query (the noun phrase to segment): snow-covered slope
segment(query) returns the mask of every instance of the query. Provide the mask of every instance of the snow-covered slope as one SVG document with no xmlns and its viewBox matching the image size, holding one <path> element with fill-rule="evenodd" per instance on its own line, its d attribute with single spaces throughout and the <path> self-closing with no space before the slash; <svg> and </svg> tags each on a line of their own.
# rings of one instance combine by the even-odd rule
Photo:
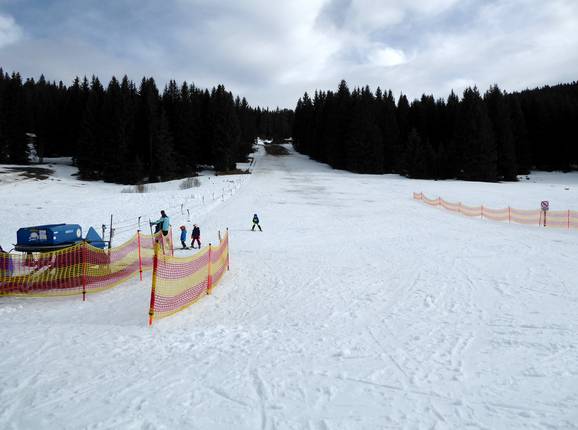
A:
<svg viewBox="0 0 578 430">
<path fill-rule="evenodd" d="M 0 428 L 122 429 L 302 429 L 461 428 L 506 429 L 576 428 L 578 421 L 578 287 L 577 275 L 578 233 L 496 223 L 456 216 L 411 200 L 412 190 L 468 204 L 535 209 L 546 198 L 554 209 L 578 209 L 578 182 L 575 175 L 536 175 L 517 184 L 485 184 L 450 181 L 413 181 L 393 176 L 356 175 L 333 170 L 298 155 L 275 157 L 259 154 L 253 176 L 202 179 L 202 187 L 180 192 L 177 184 L 149 194 L 122 194 L 115 185 L 83 183 L 69 178 L 46 182 L 0 184 L 1 244 L 13 240 L 17 226 L 62 221 L 101 225 L 111 213 L 122 220 L 155 215 L 159 209 L 169 209 L 175 225 L 187 220 L 180 213 L 181 202 L 192 209 L 207 241 L 219 228 L 230 227 L 231 269 L 213 295 L 175 316 L 158 322 L 151 330 L 146 326 L 150 280 L 135 281 L 82 302 L 79 298 L 30 300 L 0 297 Z M 265 232 L 250 232 L 251 216 L 257 211 Z M 222 197 L 202 204 L 198 196 L 216 192 Z M 208 182 L 234 180 L 225 199 L 225 184 Z"/>
</svg>

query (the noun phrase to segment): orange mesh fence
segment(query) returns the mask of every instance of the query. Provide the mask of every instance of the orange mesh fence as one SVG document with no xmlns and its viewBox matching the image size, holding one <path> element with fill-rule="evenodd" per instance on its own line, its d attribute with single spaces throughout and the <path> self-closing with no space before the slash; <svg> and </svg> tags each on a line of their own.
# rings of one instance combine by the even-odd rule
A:
<svg viewBox="0 0 578 430">
<path fill-rule="evenodd" d="M 574 211 L 566 210 L 568 211 L 547 211 L 545 215 L 542 220 L 546 227 L 560 228 L 567 229 L 578 228 L 578 212 Z"/>
<path fill-rule="evenodd" d="M 526 210 L 513 208 L 494 209 L 483 206 L 472 207 L 459 203 L 448 202 L 439 197 L 435 199 L 430 199 L 422 193 L 414 193 L 412 197 L 416 200 L 420 200 L 431 206 L 440 206 L 445 209 L 452 212 L 458 212 L 466 216 L 486 218 L 496 221 L 541 226 L 555 228 L 574 229 L 578 229 L 578 211 L 573 211 L 569 210 L 563 211 Z"/>
<path fill-rule="evenodd" d="M 460 204 L 458 203 L 454 203 L 448 202 L 440 198 L 439 199 L 440 203 L 443 208 L 450 211 L 455 212 L 460 212 Z"/>
<path fill-rule="evenodd" d="M 540 225 L 541 215 L 541 210 L 526 210 L 511 208 L 511 222 L 522 224 L 531 225 Z"/>
<path fill-rule="evenodd" d="M 427 198 L 426 196 L 422 194 L 422 201 L 427 204 L 433 206 L 439 206 L 440 204 L 440 198 L 432 199 Z"/>
<path fill-rule="evenodd" d="M 152 324 L 153 319 L 159 319 L 169 316 L 186 308 L 210 292 L 219 282 L 228 268 L 229 258 L 229 243 L 228 232 L 218 246 L 209 246 L 202 249 L 193 256 L 182 258 L 163 255 L 159 245 L 153 263 L 153 274 L 149 318 L 149 324 Z"/>
<path fill-rule="evenodd" d="M 469 206 L 462 204 L 460 204 L 460 213 L 461 213 L 466 216 L 475 217 L 481 217 L 482 215 L 482 206 L 474 207 Z"/>
<path fill-rule="evenodd" d="M 482 217 L 497 221 L 510 221 L 510 212 L 509 208 L 501 209 L 493 209 L 485 207 L 482 207 Z"/>
</svg>

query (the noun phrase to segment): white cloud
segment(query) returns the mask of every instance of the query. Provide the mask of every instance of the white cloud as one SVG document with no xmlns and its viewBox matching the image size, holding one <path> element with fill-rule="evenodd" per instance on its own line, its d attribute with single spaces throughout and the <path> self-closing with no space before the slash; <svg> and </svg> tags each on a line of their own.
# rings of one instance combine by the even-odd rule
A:
<svg viewBox="0 0 578 430">
<path fill-rule="evenodd" d="M 0 14 L 0 48 L 12 44 L 16 42 L 20 39 L 22 35 L 22 31 L 15 21 L 13 17 L 6 15 Z"/>
<path fill-rule="evenodd" d="M 397 66 L 406 63 L 407 59 L 405 54 L 403 50 L 396 49 L 389 47 L 378 47 L 368 52 L 368 59 L 371 64 L 378 67 L 388 67 Z"/>
</svg>

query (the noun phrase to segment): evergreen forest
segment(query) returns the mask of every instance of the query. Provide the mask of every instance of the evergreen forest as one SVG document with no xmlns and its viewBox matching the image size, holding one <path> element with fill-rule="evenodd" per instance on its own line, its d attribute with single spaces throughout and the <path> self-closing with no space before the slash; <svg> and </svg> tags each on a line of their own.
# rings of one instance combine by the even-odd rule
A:
<svg viewBox="0 0 578 430">
<path fill-rule="evenodd" d="M 212 166 L 219 172 L 235 171 L 237 162 L 246 161 L 257 137 L 277 141 L 291 136 L 296 150 L 332 167 L 360 173 L 396 173 L 413 178 L 489 181 L 512 181 L 533 170 L 578 170 L 578 82 L 507 93 L 495 85 L 482 94 L 477 88 L 467 88 L 460 97 L 453 92 L 445 100 L 426 95 L 410 102 L 403 94 L 396 99 L 391 91 L 371 90 L 368 86 L 351 90 L 343 80 L 335 91 L 318 91 L 312 96 L 306 93 L 298 100 L 295 110 L 283 109 L 270 110 L 250 106 L 245 98 L 236 97 L 221 84 L 209 90 L 170 80 L 161 93 L 152 78 L 143 78 L 138 86 L 126 76 L 119 81 L 114 76 L 105 87 L 97 77 L 77 79 L 69 86 L 40 78 L 23 80 L 18 73 L 7 74 L 0 68 L 0 163 L 27 164 L 33 148 L 40 157 L 71 156 L 82 179 L 132 184 L 169 180 L 193 175 L 201 168 Z"/>
<path fill-rule="evenodd" d="M 0 69 L 0 163 L 27 164 L 33 149 L 41 157 L 71 156 L 82 179 L 130 184 L 163 181 L 194 175 L 199 168 L 209 166 L 220 172 L 235 171 L 237 162 L 246 161 L 257 136 L 278 140 L 290 135 L 293 119 L 293 110 L 271 110 L 251 107 L 245 98 L 234 97 L 222 84 L 209 91 L 186 83 L 180 85 L 171 80 L 161 93 L 152 78 L 143 78 L 138 86 L 126 77 L 119 81 L 114 76 L 105 87 L 97 77 L 77 79 L 68 87 L 62 83 L 48 82 L 42 75 L 38 80 L 28 79 L 24 82 L 18 73 L 7 74 Z"/>
<path fill-rule="evenodd" d="M 396 101 L 391 91 L 383 91 L 378 87 L 374 94 L 369 87 L 350 89 L 345 81 L 341 81 L 336 92 L 316 91 L 312 97 L 306 93 L 297 103 L 293 128 L 294 146 L 298 151 L 335 168 L 362 173 L 398 173 L 412 178 L 435 179 L 453 178 L 481 181 L 515 181 L 520 174 L 527 174 L 532 169 L 569 171 L 578 169 L 578 82 L 534 89 L 509 94 L 492 85 L 483 95 L 477 88 L 467 88 L 460 99 L 453 91 L 446 100 L 427 95 L 411 102 L 402 94 Z"/>
</svg>

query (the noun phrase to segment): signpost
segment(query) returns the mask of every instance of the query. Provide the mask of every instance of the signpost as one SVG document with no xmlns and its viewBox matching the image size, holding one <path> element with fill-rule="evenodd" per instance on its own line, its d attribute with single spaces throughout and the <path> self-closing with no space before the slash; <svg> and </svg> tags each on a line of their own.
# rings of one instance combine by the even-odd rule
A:
<svg viewBox="0 0 578 430">
<path fill-rule="evenodd" d="M 549 209 L 549 201 L 541 201 L 541 208 L 543 215 L 543 219 L 544 221 L 543 225 L 545 228 L 547 224 L 546 222 L 546 218 L 547 212 Z"/>
</svg>

